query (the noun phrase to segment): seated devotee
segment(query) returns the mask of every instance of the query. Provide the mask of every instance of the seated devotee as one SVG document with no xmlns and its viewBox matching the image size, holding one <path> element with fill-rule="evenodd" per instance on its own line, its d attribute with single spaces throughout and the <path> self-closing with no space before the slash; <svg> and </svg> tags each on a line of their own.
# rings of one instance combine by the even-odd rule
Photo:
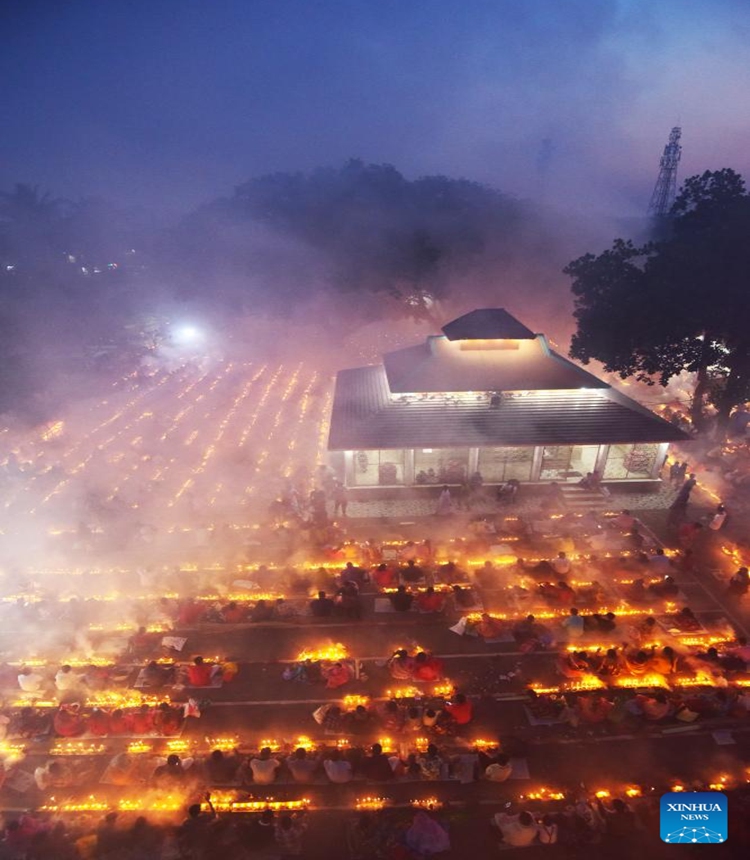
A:
<svg viewBox="0 0 750 860">
<path fill-rule="evenodd" d="M 597 669 L 597 673 L 602 677 L 614 677 L 620 674 L 622 670 L 622 664 L 616 648 L 609 648 L 599 663 Z"/>
<path fill-rule="evenodd" d="M 447 767 L 444 760 L 435 744 L 430 743 L 427 748 L 426 752 L 418 755 L 417 759 L 420 769 L 422 778 L 429 781 L 435 781 L 439 780 L 445 776 Z"/>
<path fill-rule="evenodd" d="M 56 734 L 61 737 L 68 738 L 79 736 L 85 732 L 86 728 L 86 720 L 80 711 L 80 705 L 77 703 L 62 705 L 56 713 L 53 720 L 53 728 Z"/>
<path fill-rule="evenodd" d="M 451 849 L 451 843 L 449 835 L 445 828 L 440 822 L 423 811 L 419 811 L 414 814 L 411 825 L 404 834 L 404 843 L 409 852 L 409 856 L 422 858 L 443 854 Z"/>
<path fill-rule="evenodd" d="M 644 578 L 638 578 L 623 589 L 626 598 L 630 603 L 639 604 L 645 603 L 653 599 L 655 595 L 646 587 Z"/>
<path fill-rule="evenodd" d="M 443 676 L 443 662 L 438 658 L 425 652 L 420 652 L 415 655 L 414 661 L 413 680 L 427 682 L 440 680 Z"/>
<path fill-rule="evenodd" d="M 671 712 L 671 706 L 665 693 L 660 691 L 652 695 L 640 694 L 635 697 L 634 701 L 635 705 L 647 721 L 653 722 L 661 720 L 667 717 Z"/>
<path fill-rule="evenodd" d="M 211 685 L 214 672 L 214 665 L 205 662 L 203 657 L 199 655 L 194 658 L 192 665 L 187 666 L 187 682 L 189 686 L 196 687 L 202 687 Z"/>
<path fill-rule="evenodd" d="M 485 765 L 483 774 L 485 779 L 492 782 L 504 782 L 509 779 L 513 772 L 513 768 L 509 756 L 502 753 L 498 753 Z M 485 761 L 480 754 L 480 763 L 485 764 Z"/>
<path fill-rule="evenodd" d="M 560 656 L 557 662 L 557 670 L 568 680 L 578 680 L 591 671 L 591 667 L 586 652 L 582 651 L 578 652 L 568 652 Z"/>
<path fill-rule="evenodd" d="M 205 607 L 199 602 L 191 598 L 188 598 L 180 603 L 177 614 L 176 622 L 180 627 L 197 625 L 203 618 L 205 614 Z"/>
<path fill-rule="evenodd" d="M 624 509 L 617 516 L 612 519 L 612 526 L 616 528 L 623 533 L 630 532 L 635 525 L 637 521 L 635 517 L 633 517 L 629 510 Z"/>
<path fill-rule="evenodd" d="M 175 754 L 170 754 L 167 758 L 166 763 L 156 768 L 152 777 L 152 781 L 157 788 L 170 789 L 174 789 L 184 784 L 188 781 L 189 777 L 188 771 L 193 763 L 192 759 L 181 760 L 179 756 Z"/>
<path fill-rule="evenodd" d="M 407 709 L 404 719 L 403 729 L 405 733 L 413 733 L 421 730 L 423 726 L 422 715 L 420 708 L 412 706 Z"/>
<path fill-rule="evenodd" d="M 235 601 L 231 601 L 226 606 L 222 608 L 221 613 L 222 620 L 227 623 L 241 623 L 247 618 L 247 611 L 246 607 L 242 606 Z"/>
<path fill-rule="evenodd" d="M 566 577 L 571 572 L 572 566 L 570 560 L 567 556 L 566 552 L 560 551 L 557 557 L 549 563 L 559 578 Z"/>
<path fill-rule="evenodd" d="M 584 618 L 580 616 L 579 611 L 576 607 L 570 607 L 569 614 L 561 623 L 561 624 L 569 640 L 578 640 L 584 635 Z"/>
<path fill-rule="evenodd" d="M 146 735 L 150 734 L 154 731 L 155 713 L 148 704 L 142 704 L 139 708 L 135 709 L 130 715 L 130 731 L 135 735 Z"/>
<path fill-rule="evenodd" d="M 417 595 L 415 603 L 419 611 L 426 614 L 431 613 L 438 613 L 442 611 L 444 607 L 444 598 L 440 593 L 436 592 L 433 586 L 429 586 L 424 592 Z"/>
<path fill-rule="evenodd" d="M 183 706 L 177 705 L 171 705 L 167 702 L 161 702 L 156 708 L 154 716 L 154 730 L 165 736 L 178 734 L 184 722 Z"/>
<path fill-rule="evenodd" d="M 44 735 L 49 731 L 52 724 L 52 719 L 48 712 L 44 710 L 30 707 L 24 707 L 11 716 L 11 721 L 8 727 L 8 733 L 21 738 L 30 738 Z"/>
<path fill-rule="evenodd" d="M 70 767 L 64 762 L 55 759 L 49 761 L 43 766 L 37 767 L 34 771 L 34 780 L 40 791 L 47 792 L 54 789 L 71 788 L 74 784 L 74 774 Z"/>
<path fill-rule="evenodd" d="M 656 652 L 651 656 L 650 663 L 650 669 L 659 674 L 667 676 L 676 672 L 678 659 L 674 650 L 669 646 L 665 646 L 660 651 Z"/>
<path fill-rule="evenodd" d="M 114 709 L 110 715 L 110 735 L 114 736 L 125 735 L 130 733 L 132 729 L 132 723 L 129 715 L 125 713 L 122 709 Z"/>
<path fill-rule="evenodd" d="M 261 623 L 270 621 L 274 619 L 275 611 L 274 605 L 263 599 L 259 599 L 255 604 L 250 611 L 249 616 L 249 621 L 255 623 Z"/>
<path fill-rule="evenodd" d="M 71 666 L 67 665 L 63 665 L 58 671 L 55 676 L 55 686 L 58 692 L 65 693 L 70 692 L 74 692 L 80 689 L 81 683 L 79 676 L 74 673 Z"/>
<path fill-rule="evenodd" d="M 41 692 L 46 683 L 44 676 L 34 671 L 28 667 L 24 667 L 20 669 L 18 676 L 18 683 L 21 690 L 28 693 L 36 693 Z"/>
<path fill-rule="evenodd" d="M 404 585 L 399 585 L 397 591 L 389 595 L 393 609 L 398 612 L 406 612 L 410 610 L 413 600 L 413 595 L 409 593 Z"/>
<path fill-rule="evenodd" d="M 386 664 L 386 668 L 389 670 L 391 677 L 397 680 L 411 680 L 413 676 L 414 666 L 414 659 L 410 657 L 405 649 L 397 649 L 389 659 Z"/>
<path fill-rule="evenodd" d="M 580 721 L 586 724 L 600 724 L 606 721 L 610 713 L 614 707 L 614 704 L 599 693 L 584 693 L 577 696 L 575 702 L 575 711 Z"/>
<path fill-rule="evenodd" d="M 533 816 L 527 810 L 516 814 L 501 812 L 494 815 L 492 822 L 499 830 L 502 837 L 503 844 L 512 848 L 517 847 L 527 847 L 537 840 L 539 828 Z"/>
<path fill-rule="evenodd" d="M 645 675 L 650 669 L 650 654 L 644 650 L 637 650 L 625 654 L 624 661 L 625 669 L 630 675 L 637 676 Z"/>
<path fill-rule="evenodd" d="M 668 556 L 666 556 L 664 549 L 659 546 L 655 551 L 653 556 L 650 557 L 649 562 L 650 569 L 661 575 L 667 575 L 673 566 Z"/>
<path fill-rule="evenodd" d="M 605 614 L 597 613 L 584 617 L 584 628 L 587 633 L 612 633 L 616 628 L 616 618 L 613 612 L 609 612 Z"/>
<path fill-rule="evenodd" d="M 336 689 L 348 683 L 353 677 L 353 672 L 349 665 L 337 662 L 323 670 L 323 676 L 326 682 L 326 689 Z"/>
<path fill-rule="evenodd" d="M 474 575 L 480 588 L 489 589 L 498 587 L 500 583 L 499 572 L 491 561 L 485 561 L 482 566 L 474 571 Z"/>
<path fill-rule="evenodd" d="M 138 780 L 139 767 L 137 758 L 125 752 L 122 752 L 115 755 L 110 761 L 105 772 L 107 784 L 123 787 L 135 784 Z"/>
<path fill-rule="evenodd" d="M 333 614 L 334 606 L 334 601 L 330 598 L 327 597 L 325 591 L 319 591 L 317 598 L 311 600 L 309 604 L 311 615 L 314 617 L 328 617 Z"/>
<path fill-rule="evenodd" d="M 226 754 L 221 750 L 217 749 L 212 751 L 203 764 L 203 771 L 208 782 L 212 785 L 219 785 L 233 782 L 236 776 L 239 765 L 239 760 L 236 752 L 231 754 Z"/>
<path fill-rule="evenodd" d="M 401 567 L 399 572 L 402 582 L 409 584 L 412 584 L 420 582 L 424 579 L 425 574 L 423 569 L 416 564 L 416 560 L 413 558 L 409 558 L 405 567 Z"/>
<path fill-rule="evenodd" d="M 397 701 L 390 701 L 383 704 L 379 713 L 380 724 L 383 730 L 390 733 L 398 733 L 403 729 L 405 714 Z"/>
<path fill-rule="evenodd" d="M 362 617 L 362 607 L 359 592 L 359 588 L 354 581 L 347 581 L 338 589 L 335 600 L 336 606 L 340 613 L 346 617 L 358 620 Z"/>
<path fill-rule="evenodd" d="M 377 567 L 371 574 L 371 578 L 379 589 L 396 587 L 398 583 L 398 572 L 392 567 L 384 563 L 380 563 Z"/>
<path fill-rule="evenodd" d="M 473 707 L 471 703 L 463 693 L 457 693 L 450 702 L 446 702 L 444 706 L 444 710 L 451 718 L 454 723 L 458 726 L 464 726 L 471 722 L 473 715 Z"/>
<path fill-rule="evenodd" d="M 476 633 L 485 640 L 495 640 L 501 637 L 504 632 L 503 622 L 498 619 L 494 618 L 487 612 L 481 614 L 481 617 L 475 628 Z"/>
<path fill-rule="evenodd" d="M 456 584 L 452 586 L 452 596 L 457 609 L 465 609 L 472 608 L 476 603 L 476 597 L 471 589 Z"/>
<path fill-rule="evenodd" d="M 319 767 L 319 761 L 315 758 L 309 756 L 305 748 L 298 748 L 293 755 L 287 758 L 286 765 L 295 783 L 304 784 L 311 783 L 314 779 Z"/>
<path fill-rule="evenodd" d="M 562 580 L 557 582 L 557 602 L 562 606 L 572 606 L 576 600 L 577 595 L 575 590 L 564 581 Z"/>
<path fill-rule="evenodd" d="M 629 628 L 628 633 L 630 639 L 637 643 L 649 643 L 657 633 L 657 627 L 655 618 L 649 615 Z"/>
<path fill-rule="evenodd" d="M 750 574 L 747 567 L 741 567 L 731 577 L 727 586 L 727 595 L 735 598 L 740 599 L 746 595 L 750 589 Z"/>
<path fill-rule="evenodd" d="M 365 757 L 360 764 L 360 769 L 366 779 L 373 781 L 391 781 L 394 777 L 394 772 L 389 757 L 384 754 L 381 744 L 376 743 L 371 746 L 371 754 Z"/>
<path fill-rule="evenodd" d="M 249 760 L 249 767 L 253 783 L 260 785 L 268 785 L 273 783 L 276 778 L 277 772 L 281 766 L 281 762 L 272 757 L 272 751 L 268 746 L 260 750 L 259 755 Z"/>
<path fill-rule="evenodd" d="M 445 564 L 440 566 L 437 572 L 438 578 L 442 583 L 450 584 L 468 581 L 468 575 L 455 561 L 449 561 Z"/>
<path fill-rule="evenodd" d="M 702 625 L 689 607 L 685 607 L 670 618 L 670 622 L 682 632 L 693 632 L 701 629 Z"/>
<path fill-rule="evenodd" d="M 150 661 L 142 672 L 142 682 L 144 686 L 157 689 L 174 682 L 175 674 L 175 665 L 161 665 L 155 661 Z"/>
<path fill-rule="evenodd" d="M 726 649 L 726 653 L 742 661 L 746 666 L 750 665 L 750 644 L 749 644 L 746 636 L 737 636 L 736 640 L 736 644 L 731 646 Z"/>
<path fill-rule="evenodd" d="M 368 576 L 365 570 L 353 564 L 350 560 L 339 574 L 341 583 L 350 582 L 354 582 L 360 589 L 365 585 L 368 580 Z"/>
<path fill-rule="evenodd" d="M 363 705 L 359 705 L 351 712 L 345 714 L 344 719 L 345 733 L 357 736 L 369 735 L 375 729 L 375 719 L 373 714 L 368 711 Z"/>
<path fill-rule="evenodd" d="M 671 600 L 678 595 L 679 588 L 671 575 L 665 575 L 663 579 L 659 582 L 651 584 L 648 588 L 649 593 L 661 599 Z"/>
<path fill-rule="evenodd" d="M 516 623 L 512 629 L 512 636 L 519 646 L 519 650 L 526 652 L 531 651 L 537 648 L 544 649 L 550 647 L 554 642 L 554 638 L 549 630 L 543 625 L 535 620 L 535 615 L 529 615 L 524 619 Z"/>
<path fill-rule="evenodd" d="M 353 776 L 352 767 L 350 763 L 343 758 L 339 749 L 335 748 L 328 753 L 326 758 L 323 763 L 324 770 L 330 782 L 336 784 L 344 784 L 350 782 Z"/>
<path fill-rule="evenodd" d="M 109 713 L 99 708 L 94 708 L 90 714 L 87 721 L 86 728 L 88 733 L 96 737 L 105 737 L 109 735 L 110 731 L 110 717 Z"/>
</svg>

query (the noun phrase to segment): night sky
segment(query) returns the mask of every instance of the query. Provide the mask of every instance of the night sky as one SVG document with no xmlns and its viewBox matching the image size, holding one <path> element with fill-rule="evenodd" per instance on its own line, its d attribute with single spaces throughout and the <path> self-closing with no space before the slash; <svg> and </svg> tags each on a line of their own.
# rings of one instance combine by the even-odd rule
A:
<svg viewBox="0 0 750 860">
<path fill-rule="evenodd" d="M 657 172 L 658 160 L 672 124 L 682 123 L 684 152 L 680 176 L 729 166 L 750 176 L 750 71 L 750 5 L 744 0 L 488 0 L 268 0 L 79 0 L 5 0 L 0 6 L 0 64 L 2 133 L 0 137 L 0 189 L 25 181 L 64 197 L 100 196 L 125 205 L 143 204 L 170 216 L 228 192 L 237 184 L 261 173 L 338 166 L 350 157 L 393 164 L 410 178 L 434 172 L 484 181 L 518 195 L 544 199 L 553 205 L 625 215 L 643 214 Z"/>
</svg>

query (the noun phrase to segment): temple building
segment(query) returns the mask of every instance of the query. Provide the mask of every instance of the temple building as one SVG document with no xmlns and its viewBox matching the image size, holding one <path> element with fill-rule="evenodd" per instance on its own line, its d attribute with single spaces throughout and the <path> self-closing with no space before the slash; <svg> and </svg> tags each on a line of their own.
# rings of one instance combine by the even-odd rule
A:
<svg viewBox="0 0 750 860">
<path fill-rule="evenodd" d="M 348 488 L 395 487 L 461 483 L 478 471 L 485 483 L 522 482 L 575 482 L 595 471 L 607 483 L 657 482 L 670 443 L 688 438 L 680 430 L 551 349 L 545 336 L 533 332 L 503 309 L 476 309 L 443 326 L 441 335 L 429 336 L 424 343 L 384 354 L 382 365 L 342 370 L 337 375 L 328 446 L 333 464 L 344 474 Z"/>
</svg>

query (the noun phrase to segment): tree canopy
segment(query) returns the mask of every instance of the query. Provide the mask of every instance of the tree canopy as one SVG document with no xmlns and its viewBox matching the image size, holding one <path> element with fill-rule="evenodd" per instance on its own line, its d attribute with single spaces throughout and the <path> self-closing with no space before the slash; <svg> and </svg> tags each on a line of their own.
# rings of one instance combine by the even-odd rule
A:
<svg viewBox="0 0 750 860">
<path fill-rule="evenodd" d="M 597 256 L 589 253 L 571 262 L 563 271 L 572 278 L 577 330 L 572 339 L 571 356 L 587 364 L 592 358 L 602 362 L 606 370 L 653 384 L 666 385 L 671 378 L 685 370 L 699 374 L 692 418 L 701 420 L 703 396 L 708 395 L 718 408 L 720 426 L 725 424 L 733 407 L 750 397 L 750 303 L 747 298 L 750 269 L 750 198 L 742 178 L 729 168 L 692 177 L 684 183 L 659 240 L 638 247 L 629 241 L 617 239 L 610 248 Z"/>
<path fill-rule="evenodd" d="M 302 297 L 301 283 L 349 294 L 388 295 L 401 299 L 403 307 L 419 308 L 426 296 L 439 298 L 447 294 L 453 279 L 477 266 L 489 250 L 512 257 L 521 241 L 521 221 L 531 218 L 524 204 L 482 184 L 438 175 L 409 180 L 392 166 L 351 160 L 339 168 L 322 168 L 306 173 L 276 173 L 255 178 L 237 187 L 231 197 L 217 200 L 193 213 L 171 237 L 183 263 L 190 260 L 196 292 L 202 290 L 207 278 L 231 286 L 241 304 L 280 310 Z"/>
</svg>

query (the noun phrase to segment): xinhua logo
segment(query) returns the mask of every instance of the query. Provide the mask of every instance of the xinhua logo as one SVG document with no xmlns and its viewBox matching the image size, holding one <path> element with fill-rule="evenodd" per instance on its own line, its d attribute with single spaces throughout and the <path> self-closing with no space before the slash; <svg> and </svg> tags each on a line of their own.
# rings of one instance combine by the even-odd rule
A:
<svg viewBox="0 0 750 860">
<path fill-rule="evenodd" d="M 725 842 L 727 838 L 728 818 L 728 802 L 724 793 L 714 792 L 665 793 L 660 800 L 660 833 L 662 841 L 669 843 L 696 844 L 715 844 Z"/>
</svg>

